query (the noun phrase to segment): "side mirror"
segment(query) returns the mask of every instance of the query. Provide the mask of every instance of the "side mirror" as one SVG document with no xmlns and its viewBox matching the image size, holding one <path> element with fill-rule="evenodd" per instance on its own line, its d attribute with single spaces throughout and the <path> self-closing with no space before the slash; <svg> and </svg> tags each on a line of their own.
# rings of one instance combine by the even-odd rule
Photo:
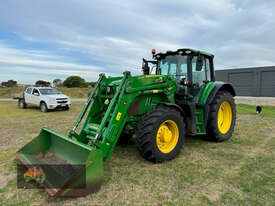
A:
<svg viewBox="0 0 275 206">
<path fill-rule="evenodd" d="M 203 66 L 204 58 L 202 55 L 199 55 L 197 58 L 196 67 L 196 71 L 201 71 Z"/>
<path fill-rule="evenodd" d="M 35 92 L 34 94 L 35 96 L 39 96 L 39 93 Z"/>
<path fill-rule="evenodd" d="M 142 70 L 144 75 L 149 75 L 150 71 L 150 66 L 149 68 L 148 63 L 144 58 L 143 61 Z"/>
</svg>

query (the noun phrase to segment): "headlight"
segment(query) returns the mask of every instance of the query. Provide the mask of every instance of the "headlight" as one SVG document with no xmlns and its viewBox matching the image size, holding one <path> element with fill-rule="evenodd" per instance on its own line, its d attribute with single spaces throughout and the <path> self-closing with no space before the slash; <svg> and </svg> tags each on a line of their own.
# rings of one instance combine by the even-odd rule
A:
<svg viewBox="0 0 275 206">
<path fill-rule="evenodd" d="M 50 97 L 49 102 L 53 104 L 56 103 L 56 99 L 55 98 L 51 98 Z"/>
<path fill-rule="evenodd" d="M 114 93 L 114 89 L 113 86 L 108 86 L 107 89 L 107 94 L 113 94 Z"/>
</svg>

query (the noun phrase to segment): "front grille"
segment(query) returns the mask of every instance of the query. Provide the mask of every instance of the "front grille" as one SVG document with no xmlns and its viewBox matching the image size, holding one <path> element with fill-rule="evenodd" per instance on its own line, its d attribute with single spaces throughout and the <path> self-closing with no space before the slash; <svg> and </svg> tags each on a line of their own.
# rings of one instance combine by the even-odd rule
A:
<svg viewBox="0 0 275 206">
<path fill-rule="evenodd" d="M 57 103 L 61 104 L 69 102 L 68 101 L 68 99 L 66 98 L 58 98 L 56 99 Z"/>
<path fill-rule="evenodd" d="M 57 101 L 57 103 L 67 103 L 69 101 Z"/>
<path fill-rule="evenodd" d="M 57 98 L 56 100 L 58 101 L 59 100 L 67 100 L 67 98 Z"/>
</svg>

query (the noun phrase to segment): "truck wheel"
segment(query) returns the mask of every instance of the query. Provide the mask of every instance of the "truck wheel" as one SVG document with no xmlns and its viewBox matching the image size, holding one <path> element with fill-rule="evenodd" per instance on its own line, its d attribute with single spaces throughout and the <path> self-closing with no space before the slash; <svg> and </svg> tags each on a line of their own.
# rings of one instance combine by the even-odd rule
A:
<svg viewBox="0 0 275 206">
<path fill-rule="evenodd" d="M 183 118 L 180 113 L 180 112 L 175 109 L 166 107 L 158 107 L 150 111 L 142 117 L 137 126 L 136 138 L 137 148 L 142 157 L 149 161 L 154 162 L 161 162 L 175 158 L 179 153 L 183 143 L 185 132 L 185 128 Z"/>
<path fill-rule="evenodd" d="M 43 112 L 47 112 L 48 110 L 47 106 L 45 102 L 41 102 L 40 105 L 40 111 Z"/>
<path fill-rule="evenodd" d="M 27 105 L 26 104 L 24 100 L 25 99 L 20 99 L 18 102 L 18 104 L 19 108 L 24 109 L 25 109 Z"/>
<path fill-rule="evenodd" d="M 218 92 L 212 103 L 210 105 L 210 109 L 208 122 L 207 129 L 207 134 L 206 139 L 212 141 L 221 142 L 229 139 L 232 135 L 234 129 L 236 116 L 236 107 L 234 101 L 234 100 L 231 94 L 225 91 L 220 91 L 222 92 Z"/>
<path fill-rule="evenodd" d="M 62 108 L 62 109 L 66 111 L 69 110 L 69 106 L 68 105 Z"/>
</svg>

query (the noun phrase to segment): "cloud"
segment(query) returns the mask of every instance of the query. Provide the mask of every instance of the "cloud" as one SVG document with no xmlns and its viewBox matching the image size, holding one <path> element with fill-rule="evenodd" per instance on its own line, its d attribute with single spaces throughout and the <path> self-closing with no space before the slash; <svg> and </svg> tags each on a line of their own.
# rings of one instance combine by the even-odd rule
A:
<svg viewBox="0 0 275 206">
<path fill-rule="evenodd" d="M 21 39 L 23 45 L 28 44 L 19 48 L 17 42 L 5 39 L 0 46 L 0 71 L 6 68 L 19 72 L 31 72 L 35 71 L 43 75 L 48 76 L 46 71 L 64 75 L 69 75 L 73 73 L 79 73 L 85 75 L 88 80 L 96 80 L 98 72 L 106 72 L 110 75 L 120 75 L 125 70 L 129 70 L 134 74 L 138 74 L 140 70 L 142 57 L 151 58 L 150 50 L 155 47 L 159 51 L 172 50 L 184 47 L 191 47 L 208 51 L 215 54 L 216 68 L 223 68 L 275 65 L 275 43 L 274 39 L 275 33 L 275 2 L 270 0 L 257 1 L 253 0 L 222 0 L 218 1 L 212 0 L 182 1 L 183 0 L 167 1 L 150 0 L 132 1 L 120 0 L 116 1 L 98 0 L 91 1 L 85 0 L 79 1 L 75 0 L 43 1 L 32 0 L 24 1 L 10 0 L 0 5 L 1 16 L 0 21 L 0 28 L 15 34 Z"/>
<path fill-rule="evenodd" d="M 92 80 L 96 80 L 98 76 L 104 69 L 103 67 L 88 65 L 79 64 L 73 63 L 68 63 L 69 59 L 61 56 L 57 57 L 43 51 L 35 50 L 20 50 L 12 48 L 7 48 L 0 44 L 0 62 L 2 74 L 6 76 L 9 72 L 14 77 L 14 72 L 20 74 L 20 73 L 31 74 L 35 74 L 47 80 L 53 80 L 51 79 L 47 79 L 47 75 L 53 76 L 54 75 L 62 77 L 73 75 L 77 75 L 88 78 Z M 109 72 L 110 74 L 114 74 Z"/>
<path fill-rule="evenodd" d="M 64 62 L 59 61 L 47 60 L 48 61 L 42 60 L 36 60 L 39 59 L 55 59 L 57 58 L 50 55 L 41 54 L 39 54 L 39 51 L 27 51 L 23 52 L 22 50 L 10 49 L 6 49 L 0 48 L 0 53 L 2 54 L 0 57 L 0 63 L 8 65 L 26 66 L 46 68 L 50 69 L 54 68 L 59 69 L 66 69 L 70 70 L 70 68 L 86 70 L 94 70 L 98 72 L 104 68 L 99 67 L 83 65 Z"/>
</svg>

